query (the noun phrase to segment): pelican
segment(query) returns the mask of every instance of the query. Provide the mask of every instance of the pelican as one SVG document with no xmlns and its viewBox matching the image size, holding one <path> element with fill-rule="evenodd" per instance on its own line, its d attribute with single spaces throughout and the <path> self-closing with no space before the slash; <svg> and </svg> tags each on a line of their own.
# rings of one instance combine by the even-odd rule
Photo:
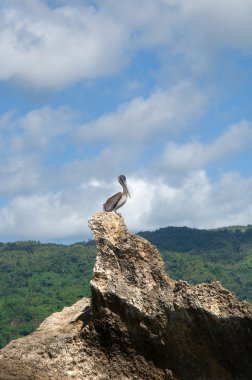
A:
<svg viewBox="0 0 252 380">
<path fill-rule="evenodd" d="M 114 211 L 117 215 L 121 216 L 116 210 L 123 206 L 125 203 L 129 195 L 130 198 L 130 196 L 126 182 L 126 177 L 123 175 L 119 175 L 118 178 L 119 183 L 120 183 L 123 188 L 123 192 L 119 192 L 115 194 L 109 198 L 107 200 L 103 205 L 103 210 L 107 212 L 111 212 Z"/>
</svg>

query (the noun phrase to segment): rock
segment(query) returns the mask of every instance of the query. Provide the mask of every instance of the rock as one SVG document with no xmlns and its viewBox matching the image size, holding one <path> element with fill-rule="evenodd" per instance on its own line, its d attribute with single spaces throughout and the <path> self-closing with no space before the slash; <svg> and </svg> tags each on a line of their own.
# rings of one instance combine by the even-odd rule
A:
<svg viewBox="0 0 252 380">
<path fill-rule="evenodd" d="M 60 312 L 54 313 L 41 324 L 35 332 L 26 337 L 13 341 L 0 351 L 0 380 L 21 380 L 68 379 L 74 371 L 79 372 L 80 364 L 75 367 L 76 359 L 81 360 L 83 355 L 78 355 L 78 347 L 85 350 L 85 344 L 82 346 L 82 341 L 78 341 L 78 336 L 83 327 L 83 315 L 90 306 L 90 300 L 84 297 L 71 307 L 66 307 Z"/>
<path fill-rule="evenodd" d="M 184 281 L 174 281 L 166 274 L 163 262 L 157 249 L 143 238 L 129 233 L 122 218 L 112 213 L 96 213 L 89 223 L 95 237 L 98 249 L 97 258 L 91 283 L 92 300 L 82 299 L 70 308 L 66 308 L 46 319 L 34 333 L 24 338 L 13 341 L 0 352 L 0 380 L 80 379 L 95 380 L 162 380 L 235 380 L 252 379 L 251 355 L 252 351 L 252 306 L 246 302 L 240 302 L 218 282 L 193 286 Z"/>
</svg>

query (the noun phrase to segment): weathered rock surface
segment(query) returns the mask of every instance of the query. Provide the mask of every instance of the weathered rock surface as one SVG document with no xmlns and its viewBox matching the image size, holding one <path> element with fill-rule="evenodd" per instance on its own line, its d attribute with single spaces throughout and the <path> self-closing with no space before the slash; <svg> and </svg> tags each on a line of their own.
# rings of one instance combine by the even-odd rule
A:
<svg viewBox="0 0 252 380">
<path fill-rule="evenodd" d="M 56 313 L 45 320 L 35 332 L 27 337 L 13 341 L 0 352 L 0 380 L 40 380 L 44 379 L 79 380 L 83 379 L 92 380 L 139 380 L 247 380 L 252 379 L 252 306 L 246 302 L 238 302 L 233 294 L 222 287 L 220 283 L 202 284 L 191 286 L 184 281 L 173 281 L 165 272 L 163 262 L 157 249 L 141 237 L 130 234 L 124 224 L 123 219 L 112 213 L 97 213 L 89 222 L 97 243 L 98 252 L 91 287 L 92 294 L 91 301 L 83 298 L 70 308 L 64 308 L 61 313 Z"/>
</svg>

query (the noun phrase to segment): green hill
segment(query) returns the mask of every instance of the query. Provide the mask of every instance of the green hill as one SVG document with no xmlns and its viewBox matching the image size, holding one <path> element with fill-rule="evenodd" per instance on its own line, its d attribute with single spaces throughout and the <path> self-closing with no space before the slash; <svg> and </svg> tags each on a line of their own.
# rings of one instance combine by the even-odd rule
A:
<svg viewBox="0 0 252 380">
<path fill-rule="evenodd" d="M 44 318 L 54 312 L 60 310 L 65 306 L 70 305 L 83 296 L 89 296 L 89 285 L 95 260 L 96 248 L 93 242 L 85 243 L 77 243 L 69 246 L 56 244 L 43 244 L 32 241 L 27 242 L 5 243 L 0 243 L 0 347 L 5 345 L 14 338 L 26 335 L 35 329 Z M 243 227 L 235 226 L 231 227 L 213 230 L 202 230 L 183 227 L 171 227 L 163 228 L 153 232 L 141 232 L 140 234 L 158 247 L 165 261 L 170 276 L 176 279 L 184 279 L 191 283 L 208 282 L 215 280 L 219 280 L 230 290 L 235 292 L 238 298 L 252 302 L 252 226 Z"/>
<path fill-rule="evenodd" d="M 228 289 L 234 292 L 239 299 L 252 302 L 252 226 L 243 227 L 237 226 L 211 230 L 202 230 L 183 227 L 171 227 L 163 228 L 153 232 L 140 232 L 139 234 L 157 246 L 162 254 L 166 264 L 166 268 L 171 277 L 178 279 L 183 279 L 193 284 L 218 280 Z"/>
<path fill-rule="evenodd" d="M 41 244 L 37 242 L 27 241 L 29 242 L 21 242 L 0 244 L 0 346 L 4 346 L 9 341 L 17 337 L 23 336 L 28 334 L 36 328 L 41 322 L 45 318 L 52 313 L 60 310 L 65 306 L 73 304 L 79 298 L 90 295 L 89 284 L 95 259 L 96 250 L 94 246 L 89 246 L 82 243 L 68 246 L 53 244 Z"/>
</svg>

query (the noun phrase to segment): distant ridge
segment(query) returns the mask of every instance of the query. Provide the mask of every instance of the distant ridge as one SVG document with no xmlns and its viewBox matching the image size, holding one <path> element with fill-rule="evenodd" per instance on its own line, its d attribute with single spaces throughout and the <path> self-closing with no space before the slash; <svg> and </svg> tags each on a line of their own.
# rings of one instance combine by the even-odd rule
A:
<svg viewBox="0 0 252 380">
<path fill-rule="evenodd" d="M 197 251 L 207 250 L 207 252 L 219 249 L 229 250 L 229 252 L 235 252 L 236 254 L 242 250 L 248 245 L 252 244 L 252 226 L 236 226 L 224 227 L 213 229 L 201 229 L 185 227 L 166 227 L 153 231 L 148 231 L 140 232 L 137 234 L 150 241 L 160 249 L 172 250 L 184 252 Z"/>
</svg>

